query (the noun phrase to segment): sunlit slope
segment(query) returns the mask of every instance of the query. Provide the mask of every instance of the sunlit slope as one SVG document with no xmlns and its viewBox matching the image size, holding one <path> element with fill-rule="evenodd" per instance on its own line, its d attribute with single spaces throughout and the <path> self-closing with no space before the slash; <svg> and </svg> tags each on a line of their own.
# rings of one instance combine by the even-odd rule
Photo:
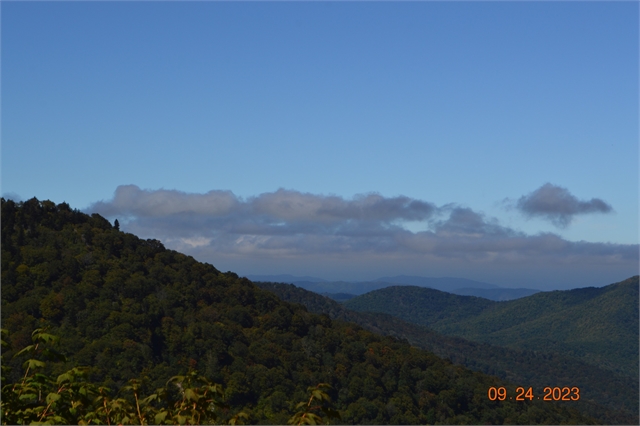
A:
<svg viewBox="0 0 640 426">
<path fill-rule="evenodd" d="M 482 299 L 450 295 L 432 290 L 413 287 L 398 287 L 376 291 L 349 300 L 345 304 L 348 308 L 360 311 L 370 311 L 387 313 L 417 324 L 426 325 L 440 332 L 476 341 L 514 348 L 556 352 L 576 357 L 590 363 L 634 378 L 638 376 L 638 276 L 601 288 L 584 288 L 565 291 L 544 292 L 520 299 L 506 302 L 490 302 Z"/>
</svg>

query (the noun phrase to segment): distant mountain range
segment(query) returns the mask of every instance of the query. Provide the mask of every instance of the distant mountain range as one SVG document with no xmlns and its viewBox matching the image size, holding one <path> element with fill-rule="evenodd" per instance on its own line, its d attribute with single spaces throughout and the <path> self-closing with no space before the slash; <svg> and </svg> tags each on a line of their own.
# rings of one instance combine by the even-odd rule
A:
<svg viewBox="0 0 640 426">
<path fill-rule="evenodd" d="M 574 356 L 555 351 L 545 351 L 541 348 L 529 349 L 520 349 L 503 346 L 499 346 L 440 333 L 414 322 L 409 322 L 385 313 L 366 311 L 357 312 L 346 308 L 352 303 L 342 304 L 290 284 L 260 282 L 256 285 L 274 293 L 283 300 L 304 305 L 310 312 L 327 315 L 332 319 L 356 323 L 368 330 L 406 340 L 413 345 L 430 351 L 457 364 L 519 384 L 542 388 L 551 385 L 565 386 L 570 384 L 584 390 L 584 394 L 579 404 L 580 410 L 596 417 L 605 424 L 634 424 L 638 422 L 638 379 L 632 375 L 617 374 L 605 367 L 591 364 Z M 445 319 L 449 316 L 470 322 L 484 311 L 501 304 L 474 297 L 462 297 L 435 290 L 413 287 L 392 287 L 354 298 L 355 304 L 368 296 L 374 296 L 380 301 L 387 299 L 388 303 L 411 314 L 413 306 L 427 305 L 430 312 L 424 314 L 423 322 L 431 323 Z M 550 306 L 558 306 L 560 300 L 573 297 L 565 292 L 548 293 Z M 593 321 L 606 323 L 607 309 L 598 309 L 594 306 Z M 432 297 L 431 303 L 416 293 L 424 292 Z M 510 320 L 498 314 L 494 319 L 497 323 Z M 404 291 L 405 300 L 401 300 L 392 293 Z M 572 322 L 572 315 L 568 312 L 564 322 Z M 560 333 L 555 339 L 559 340 L 567 338 Z M 625 282 L 616 286 L 629 287 Z M 433 309 L 435 305 L 440 305 L 441 309 Z M 415 304 L 405 303 L 413 299 Z M 379 293 L 386 297 L 377 298 Z M 634 303 L 631 296 L 629 303 Z M 637 325 L 635 335 L 637 341 Z"/>
<path fill-rule="evenodd" d="M 523 298 L 506 302 L 498 302 L 467 296 L 459 296 L 437 290 L 412 286 L 397 286 L 385 288 L 352 298 L 343 303 L 346 308 L 361 312 L 378 312 L 393 315 L 406 321 L 425 326 L 444 334 L 461 337 L 469 340 L 524 350 L 537 350 L 567 354 L 597 366 L 638 379 L 638 302 L 638 275 L 622 282 L 599 288 L 590 287 L 564 291 L 542 292 Z"/>
<path fill-rule="evenodd" d="M 279 275 L 248 275 L 247 278 L 254 282 L 272 282 L 293 284 L 299 287 L 331 298 L 338 301 L 342 301 L 373 291 L 397 285 L 407 285 L 431 288 L 454 294 L 480 297 L 491 300 L 498 301 L 512 300 L 538 293 L 539 290 L 523 288 L 505 288 L 492 284 L 463 278 L 447 277 L 438 277 L 440 278 L 401 275 L 390 277 L 383 277 L 375 280 L 350 282 L 346 281 L 327 281 L 320 278 L 305 276 L 297 276 L 285 274 Z"/>
<path fill-rule="evenodd" d="M 246 279 L 247 278 L 252 281 L 277 282 L 288 283 L 293 284 L 293 283 L 302 281 L 305 282 L 326 282 L 326 280 L 319 278 L 308 276 L 296 276 L 288 274 L 279 274 L 277 275 L 246 275 Z"/>
<path fill-rule="evenodd" d="M 376 280 L 378 281 L 396 284 L 419 286 L 420 287 L 427 287 L 449 292 L 453 289 L 461 288 L 499 289 L 499 286 L 492 284 L 463 278 L 447 277 L 441 277 L 439 278 L 431 277 L 411 276 L 403 275 L 397 275 L 399 276 L 387 277 L 383 277 Z"/>
</svg>

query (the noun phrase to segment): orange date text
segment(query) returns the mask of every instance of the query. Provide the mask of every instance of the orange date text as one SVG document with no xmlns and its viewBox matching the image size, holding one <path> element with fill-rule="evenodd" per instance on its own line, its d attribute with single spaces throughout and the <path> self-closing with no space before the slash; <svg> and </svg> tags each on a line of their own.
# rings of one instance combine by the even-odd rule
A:
<svg viewBox="0 0 640 426">
<path fill-rule="evenodd" d="M 532 387 L 527 388 L 521 387 L 517 387 L 514 395 L 508 395 L 507 389 L 504 387 L 490 387 L 488 390 L 488 398 L 492 401 L 498 400 L 499 401 L 509 400 L 522 401 L 537 399 L 545 401 L 576 401 L 580 399 L 580 389 L 577 387 L 544 387 L 543 394 L 534 395 Z"/>
</svg>

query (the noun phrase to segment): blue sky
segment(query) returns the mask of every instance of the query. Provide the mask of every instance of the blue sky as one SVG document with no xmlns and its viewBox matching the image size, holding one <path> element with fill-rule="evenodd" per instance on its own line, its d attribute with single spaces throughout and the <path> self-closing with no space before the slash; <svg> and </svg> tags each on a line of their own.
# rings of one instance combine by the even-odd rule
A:
<svg viewBox="0 0 640 426">
<path fill-rule="evenodd" d="M 634 2 L 276 3 L 160 2 L 52 3 L 2 3 L 2 192 L 5 197 L 50 199 L 121 221 L 123 230 L 163 241 L 166 245 L 238 274 L 286 273 L 353 280 L 389 275 L 459 276 L 511 287 L 558 288 L 608 284 L 638 273 L 638 4 Z"/>
</svg>

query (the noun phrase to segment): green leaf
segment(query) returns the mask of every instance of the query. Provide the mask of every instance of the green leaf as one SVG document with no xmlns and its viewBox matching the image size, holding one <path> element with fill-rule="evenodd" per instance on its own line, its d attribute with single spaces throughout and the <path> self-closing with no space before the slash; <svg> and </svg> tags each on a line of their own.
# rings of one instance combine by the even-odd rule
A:
<svg viewBox="0 0 640 426">
<path fill-rule="evenodd" d="M 35 346 L 36 345 L 28 345 L 28 346 L 24 348 L 18 352 L 13 356 L 14 358 L 23 354 L 24 353 L 29 352 L 34 350 Z"/>
<path fill-rule="evenodd" d="M 56 381 L 57 384 L 61 384 L 65 382 L 69 382 L 73 380 L 73 376 L 69 371 L 58 376 L 57 380 Z"/>
<path fill-rule="evenodd" d="M 50 334 L 39 332 L 40 330 L 39 328 L 32 333 L 32 338 L 34 341 L 39 340 L 46 343 L 54 343 L 58 340 L 57 336 Z"/>
<path fill-rule="evenodd" d="M 196 392 L 192 389 L 189 388 L 184 391 L 185 398 L 189 401 L 196 401 L 200 398 L 199 397 Z"/>
<path fill-rule="evenodd" d="M 35 359 L 30 359 L 23 363 L 23 369 L 30 368 L 32 369 L 45 367 L 46 363 Z"/>
<path fill-rule="evenodd" d="M 143 405 L 147 405 L 151 402 L 158 399 L 158 395 L 157 394 L 153 394 L 141 400 L 141 404 Z"/>
<path fill-rule="evenodd" d="M 36 399 L 37 395 L 38 394 L 32 393 L 27 393 L 19 396 L 20 401 L 21 400 L 25 400 Z"/>
<path fill-rule="evenodd" d="M 155 415 L 154 420 L 155 424 L 162 424 L 165 420 L 167 416 L 168 413 L 165 411 L 161 411 Z"/>
<path fill-rule="evenodd" d="M 180 381 L 180 382 L 184 380 L 185 376 L 177 375 L 176 376 L 172 376 L 168 381 L 169 382 Z"/>
<path fill-rule="evenodd" d="M 49 403 L 57 401 L 61 398 L 60 394 L 56 393 L 49 393 L 46 398 L 46 402 Z"/>
</svg>

